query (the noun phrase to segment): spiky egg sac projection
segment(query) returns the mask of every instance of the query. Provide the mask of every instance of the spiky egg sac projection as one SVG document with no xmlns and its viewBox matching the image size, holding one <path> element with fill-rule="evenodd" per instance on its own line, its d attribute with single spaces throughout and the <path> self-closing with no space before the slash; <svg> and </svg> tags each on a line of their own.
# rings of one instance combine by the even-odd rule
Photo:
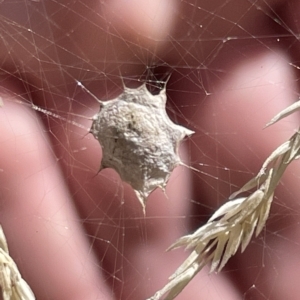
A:
<svg viewBox="0 0 300 300">
<path fill-rule="evenodd" d="M 180 164 L 181 162 L 178 152 L 179 145 L 183 138 L 194 133 L 194 132 L 182 126 L 176 124 L 171 121 L 166 112 L 166 87 L 163 88 L 158 95 L 150 94 L 145 83 L 137 88 L 132 88 L 124 87 L 124 91 L 117 98 L 107 101 L 98 100 L 100 104 L 100 111 L 94 116 L 90 131 L 99 142 L 102 148 L 103 155 L 100 170 L 107 168 L 113 168 L 120 176 L 122 180 L 130 184 L 134 190 L 145 212 L 146 200 L 150 193 L 159 187 L 164 189 L 174 168 Z"/>
</svg>

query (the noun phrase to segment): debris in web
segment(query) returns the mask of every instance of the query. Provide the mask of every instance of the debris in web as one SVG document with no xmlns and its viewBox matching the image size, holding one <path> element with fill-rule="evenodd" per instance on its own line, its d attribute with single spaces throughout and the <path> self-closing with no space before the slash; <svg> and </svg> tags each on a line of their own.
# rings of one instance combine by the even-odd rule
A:
<svg viewBox="0 0 300 300">
<path fill-rule="evenodd" d="M 187 136 L 194 132 L 182 126 L 177 125 L 171 121 L 166 112 L 166 84 L 158 95 L 154 95 L 149 92 L 145 83 L 137 88 L 129 88 L 124 86 L 124 91 L 117 98 L 105 102 L 98 100 L 100 104 L 100 111 L 93 118 L 93 122 L 90 131 L 99 142 L 103 150 L 103 154 L 100 170 L 107 168 L 113 168 L 120 176 L 122 180 L 130 184 L 134 190 L 142 206 L 144 213 L 147 198 L 151 192 L 158 188 L 164 189 L 174 168 L 181 164 L 178 150 L 180 142 Z"/>
<path fill-rule="evenodd" d="M 34 300 L 35 296 L 29 286 L 21 276 L 16 264 L 9 254 L 8 248 L 5 236 L 1 226 L 0 227 L 0 284 L 2 295 L 3 300 Z"/>
<path fill-rule="evenodd" d="M 289 140 L 278 147 L 265 161 L 257 175 L 236 192 L 229 197 L 230 201 L 226 203 L 217 210 L 204 226 L 201 227 L 192 234 L 184 236 L 178 239 L 168 250 L 183 247 L 192 251 L 188 257 L 174 273 L 169 278 L 169 282 L 152 296 L 147 300 L 170 300 L 175 298 L 201 269 L 207 264 L 211 263 L 211 272 L 220 272 L 227 262 L 237 251 L 240 246 L 242 253 L 249 243 L 254 233 L 256 237 L 264 227 L 268 217 L 275 189 L 289 164 L 300 157 L 300 129 L 299 129 Z M 300 101 L 298 101 L 274 117 L 268 125 L 272 124 L 300 109 Z M 239 194 L 253 190 L 248 197 L 244 197 L 236 198 Z"/>
</svg>

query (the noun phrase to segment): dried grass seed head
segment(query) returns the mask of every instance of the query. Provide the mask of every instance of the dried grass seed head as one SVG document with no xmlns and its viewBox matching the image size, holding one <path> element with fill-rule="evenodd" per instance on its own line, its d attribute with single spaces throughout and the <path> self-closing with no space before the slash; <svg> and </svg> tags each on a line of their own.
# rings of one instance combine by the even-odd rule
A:
<svg viewBox="0 0 300 300">
<path fill-rule="evenodd" d="M 16 264 L 12 258 L 9 254 L 7 242 L 3 230 L 0 224 L 0 293 L 2 296 L 2 298 L 0 294 L 0 298 L 4 300 L 35 300 L 35 297 L 30 287 L 21 276 Z"/>
<path fill-rule="evenodd" d="M 253 235 L 259 235 L 265 225 L 269 215 L 270 209 L 274 196 L 274 192 L 284 173 L 289 164 L 300 157 L 300 127 L 288 141 L 283 143 L 269 155 L 263 164 L 259 172 L 243 186 L 228 198 L 232 201 L 227 202 L 220 207 L 207 222 L 193 233 L 179 238 L 168 250 L 175 249 L 179 247 L 183 247 L 187 249 L 194 249 L 188 257 L 170 277 L 168 283 L 147 300 L 171 300 L 175 298 L 201 269 L 208 263 L 211 262 L 211 272 L 215 271 L 220 272 L 231 256 L 233 256 L 240 246 L 242 253 L 248 245 Z M 285 109 L 275 116 L 266 126 L 271 125 L 300 109 L 300 100 Z M 236 198 L 239 194 L 252 191 L 249 196 Z"/>
<path fill-rule="evenodd" d="M 145 83 L 137 88 L 132 88 L 124 87 L 124 91 L 117 98 L 105 102 L 98 100 L 100 104 L 100 111 L 93 118 L 93 122 L 90 131 L 99 142 L 103 151 L 102 161 L 100 170 L 104 168 L 114 168 L 120 176 L 122 180 L 130 184 L 134 190 L 144 210 L 145 208 L 146 200 L 150 193 L 158 187 L 164 189 L 174 168 L 179 165 L 181 161 L 178 154 L 179 144 L 184 137 L 193 134 L 193 131 L 189 130 L 184 127 L 177 125 L 170 120 L 166 112 L 166 88 L 162 89 L 158 95 L 154 95 L 149 92 Z"/>
</svg>

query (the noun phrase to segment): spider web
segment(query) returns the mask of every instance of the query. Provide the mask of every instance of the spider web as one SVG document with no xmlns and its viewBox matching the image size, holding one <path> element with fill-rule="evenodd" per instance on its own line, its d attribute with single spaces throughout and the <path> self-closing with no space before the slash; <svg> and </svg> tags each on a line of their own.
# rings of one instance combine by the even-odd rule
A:
<svg viewBox="0 0 300 300">
<path fill-rule="evenodd" d="M 297 116 L 292 116 L 267 129 L 262 129 L 275 114 L 299 98 L 298 81 L 299 53 L 297 4 L 293 2 L 236 0 L 218 1 L 161 1 L 162 5 L 133 1 L 57 1 L 3 0 L 0 4 L 1 95 L 4 103 L 0 111 L 2 160 L 0 164 L 0 185 L 1 221 L 12 253 L 23 275 L 39 299 L 145 299 L 161 288 L 187 255 L 183 250 L 165 251 L 177 238 L 194 230 L 204 223 L 230 195 L 255 175 L 268 154 L 293 134 L 298 125 Z M 100 109 L 92 94 L 102 100 L 112 99 L 122 93 L 123 85 L 137 87 L 146 82 L 151 93 L 159 93 L 169 75 L 167 113 L 174 122 L 195 131 L 194 135 L 186 139 L 181 148 L 181 157 L 186 165 L 175 170 L 164 193 L 159 189 L 149 196 L 145 217 L 131 188 L 111 170 L 100 171 L 101 151 L 98 143 L 89 132 L 92 116 Z M 261 235 L 252 241 L 246 251 L 232 258 L 222 273 L 215 275 L 202 270 L 177 299 L 296 299 L 299 292 L 297 268 L 299 264 L 299 204 L 298 199 L 299 165 L 293 163 L 277 190 L 267 226 Z M 168 23 L 169 14 L 176 15 L 174 29 L 165 34 L 164 23 Z M 160 26 L 149 35 L 149 26 L 160 16 L 160 11 L 164 12 Z M 144 27 L 133 26 L 142 15 Z M 77 288 L 91 293 L 77 294 Z"/>
</svg>

